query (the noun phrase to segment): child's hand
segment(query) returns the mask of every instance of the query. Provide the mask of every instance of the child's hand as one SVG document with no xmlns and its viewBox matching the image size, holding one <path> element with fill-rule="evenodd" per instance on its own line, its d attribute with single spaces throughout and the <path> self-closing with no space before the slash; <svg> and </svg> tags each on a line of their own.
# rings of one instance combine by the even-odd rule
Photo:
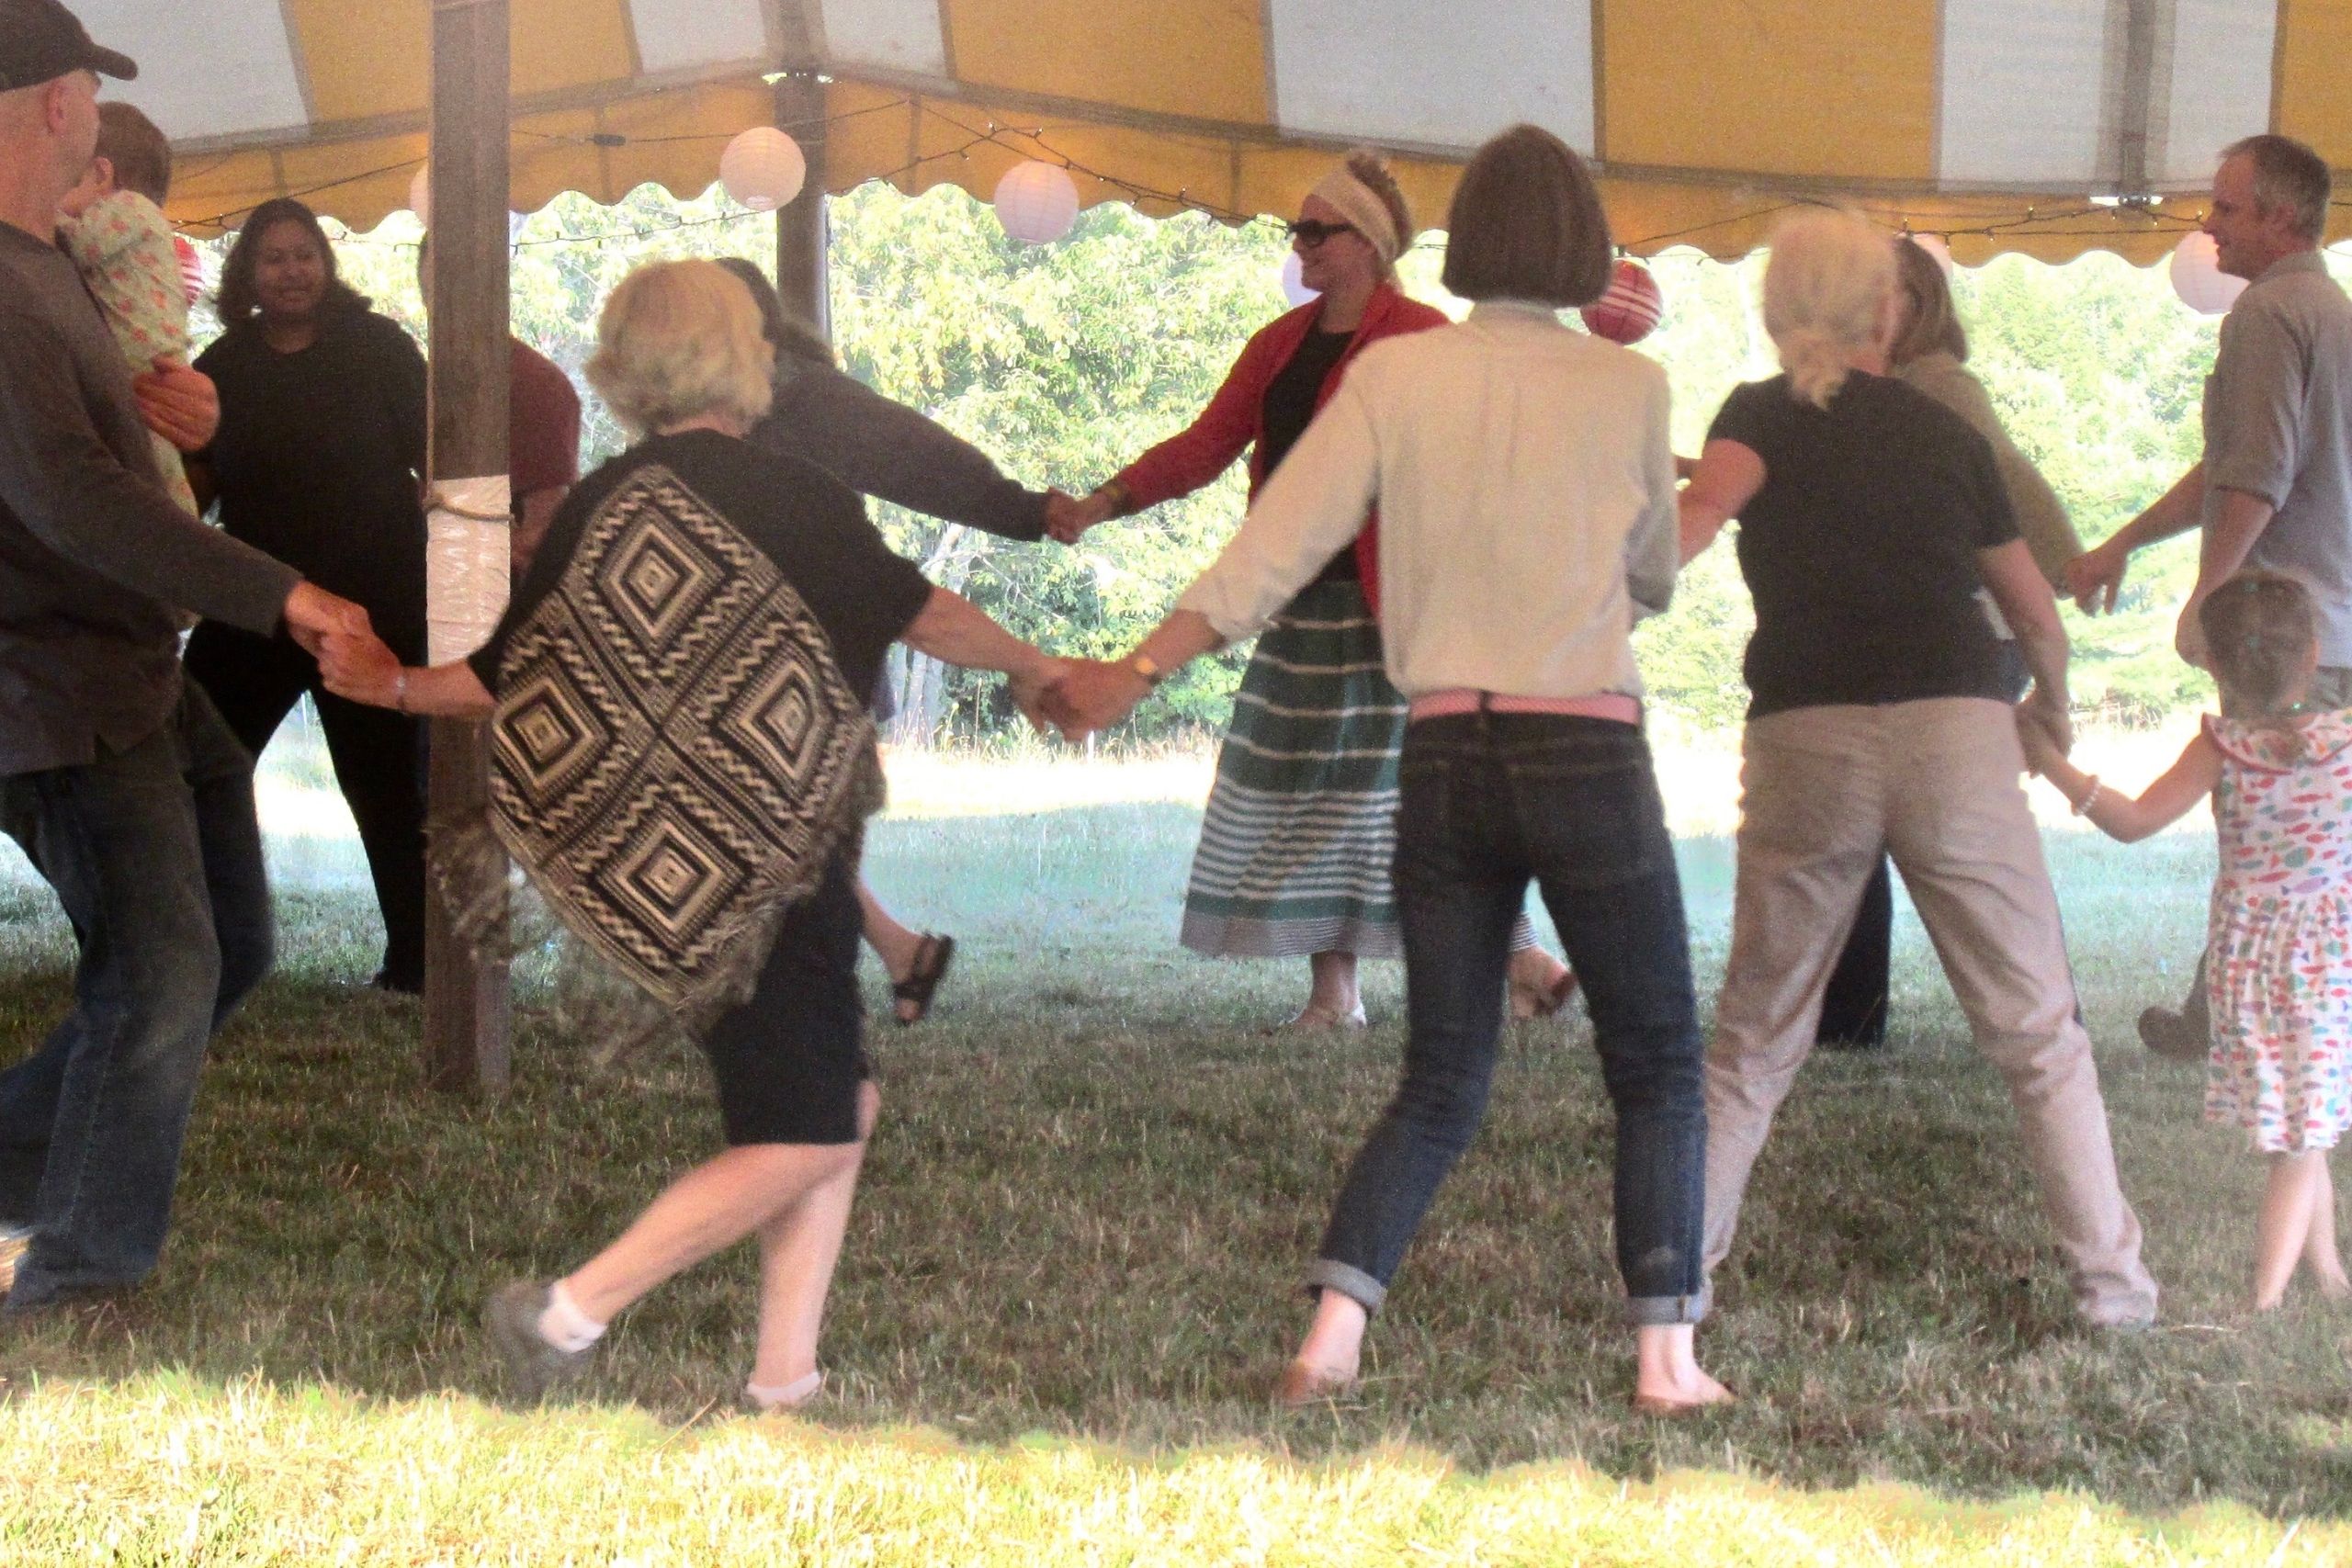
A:
<svg viewBox="0 0 2352 1568">
<path fill-rule="evenodd" d="M 2030 773 L 2037 776 L 2045 775 L 2052 763 L 2063 760 L 2065 754 L 2047 728 L 2043 715 L 2031 702 L 2019 704 L 2016 711 L 2017 729 Z"/>
<path fill-rule="evenodd" d="M 217 389 L 209 378 L 168 356 L 156 359 L 152 369 L 133 378 L 133 389 L 142 422 L 183 453 L 198 452 L 209 446 L 219 426 L 220 404 Z"/>
<path fill-rule="evenodd" d="M 2061 757 L 2071 755 L 2074 737 L 2069 706 L 2064 696 L 2038 682 L 2033 690 L 2019 705 L 2020 714 L 2027 716 Z"/>
</svg>

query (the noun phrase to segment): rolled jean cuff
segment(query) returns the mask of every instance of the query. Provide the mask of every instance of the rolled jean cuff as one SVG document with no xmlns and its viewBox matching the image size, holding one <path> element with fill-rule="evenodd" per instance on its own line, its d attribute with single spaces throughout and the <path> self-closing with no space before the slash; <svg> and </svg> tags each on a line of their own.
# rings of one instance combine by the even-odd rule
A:
<svg viewBox="0 0 2352 1568">
<path fill-rule="evenodd" d="M 1703 1283 L 1696 1294 L 1678 1296 L 1629 1297 L 1627 1304 L 1629 1320 L 1636 1327 L 1694 1325 L 1702 1320 L 1712 1307 L 1712 1280 Z"/>
<path fill-rule="evenodd" d="M 1317 1260 L 1306 1273 L 1306 1287 L 1311 1294 L 1325 1289 L 1334 1291 L 1362 1305 L 1368 1315 L 1376 1314 L 1385 1301 L 1386 1287 L 1363 1271 L 1350 1265 L 1327 1258 Z"/>
</svg>

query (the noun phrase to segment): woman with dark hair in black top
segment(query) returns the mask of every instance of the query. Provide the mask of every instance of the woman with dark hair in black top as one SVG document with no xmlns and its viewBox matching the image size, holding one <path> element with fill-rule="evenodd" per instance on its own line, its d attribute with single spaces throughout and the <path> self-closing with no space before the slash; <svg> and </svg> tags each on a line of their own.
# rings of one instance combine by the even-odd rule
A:
<svg viewBox="0 0 2352 1568">
<path fill-rule="evenodd" d="M 338 277 L 333 249 L 314 213 L 298 200 L 265 202 L 245 224 L 226 263 L 219 299 L 226 331 L 196 362 L 219 388 L 221 423 L 211 446 L 190 459 L 191 478 L 204 503 L 217 500 L 225 531 L 295 566 L 310 580 L 365 606 L 379 637 L 410 660 L 425 656 L 425 525 L 422 500 L 427 432 L 425 361 L 412 338 Z M 386 928 L 386 950 L 376 985 L 398 992 L 423 988 L 424 872 L 419 725 L 412 718 L 345 701 L 321 687 L 313 660 L 283 634 L 266 637 L 209 621 L 191 638 L 185 661 L 241 740 L 256 757 L 304 692 L 316 703 L 338 783 L 360 831 Z"/>
</svg>

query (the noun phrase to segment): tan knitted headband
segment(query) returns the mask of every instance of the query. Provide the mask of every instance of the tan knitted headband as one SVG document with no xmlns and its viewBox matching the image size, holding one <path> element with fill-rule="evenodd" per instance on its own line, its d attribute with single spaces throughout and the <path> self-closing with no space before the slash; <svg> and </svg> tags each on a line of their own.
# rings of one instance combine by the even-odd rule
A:
<svg viewBox="0 0 2352 1568">
<path fill-rule="evenodd" d="M 1384 265 L 1393 265 L 1404 245 L 1386 203 L 1343 164 L 1329 171 L 1308 193 L 1336 208 L 1375 250 Z"/>
</svg>

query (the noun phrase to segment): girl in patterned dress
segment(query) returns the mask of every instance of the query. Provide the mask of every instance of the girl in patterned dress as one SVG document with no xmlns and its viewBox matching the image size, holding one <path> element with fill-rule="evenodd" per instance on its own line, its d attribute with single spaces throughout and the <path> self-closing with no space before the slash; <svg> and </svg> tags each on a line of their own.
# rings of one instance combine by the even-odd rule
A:
<svg viewBox="0 0 2352 1568">
<path fill-rule="evenodd" d="M 117 101 L 102 105 L 96 150 L 85 176 L 60 206 L 60 234 L 135 374 L 144 374 L 163 361 L 185 365 L 189 357 L 188 296 L 172 228 L 160 208 L 168 194 L 172 168 L 169 143 L 151 120 L 132 106 Z M 159 479 L 177 503 L 192 513 L 199 511 L 177 449 L 159 433 L 153 437 Z"/>
<path fill-rule="evenodd" d="M 2209 717 L 2173 768 L 2134 800 L 2118 795 L 2068 763 L 2047 737 L 2027 726 L 2029 761 L 2099 829 L 2126 842 L 2148 836 L 2213 795 L 2221 858 L 2209 918 L 2208 989 L 2214 1026 L 2204 1110 L 2207 1121 L 2241 1126 L 2270 1168 L 2257 1224 L 2251 1303 L 2258 1312 L 2278 1306 L 2301 1259 L 2326 1297 L 2352 1296 L 2337 1248 L 2327 1153 L 2352 1122 L 2346 1058 L 2352 1058 L 2352 710 L 2312 711 L 2302 705 L 2319 658 L 2311 599 L 2301 582 L 2280 573 L 2247 570 L 2230 578 L 2199 606 L 2198 620 L 2223 699 L 2223 717 Z"/>
</svg>

